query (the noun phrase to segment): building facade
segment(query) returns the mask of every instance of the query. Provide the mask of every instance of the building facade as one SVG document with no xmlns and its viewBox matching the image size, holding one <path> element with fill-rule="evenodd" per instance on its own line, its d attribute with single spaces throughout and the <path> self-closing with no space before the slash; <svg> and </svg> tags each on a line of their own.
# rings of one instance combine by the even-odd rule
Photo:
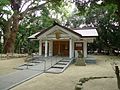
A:
<svg viewBox="0 0 120 90">
<path fill-rule="evenodd" d="M 78 51 L 79 51 L 84 55 L 82 56 L 87 57 L 87 43 L 92 43 L 94 39 L 98 36 L 97 30 L 94 28 L 88 28 L 72 29 L 68 28 L 57 23 L 54 23 L 52 26 L 44 30 L 40 30 L 40 32 L 38 32 L 28 37 L 28 39 L 34 40 L 38 40 L 39 42 L 39 55 L 44 55 L 45 57 L 52 56 L 57 56 L 55 55 L 62 56 L 66 56 L 70 58 L 77 57 L 78 55 Z"/>
</svg>

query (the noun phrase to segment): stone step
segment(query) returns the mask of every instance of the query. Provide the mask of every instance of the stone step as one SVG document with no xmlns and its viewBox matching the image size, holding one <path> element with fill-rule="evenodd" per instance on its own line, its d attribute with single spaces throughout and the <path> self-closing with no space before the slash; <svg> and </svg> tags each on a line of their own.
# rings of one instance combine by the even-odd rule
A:
<svg viewBox="0 0 120 90">
<path fill-rule="evenodd" d="M 67 66 L 68 62 L 57 62 L 60 64 L 66 64 Z"/>
<path fill-rule="evenodd" d="M 65 67 L 59 67 L 53 66 L 50 68 L 58 68 L 63 69 Z"/>
<path fill-rule="evenodd" d="M 67 63 L 61 63 L 59 62 L 56 64 L 61 65 L 67 65 Z"/>
<path fill-rule="evenodd" d="M 58 62 L 53 66 L 46 71 L 46 73 L 57 73 L 55 74 L 61 73 L 69 66 L 73 59 L 67 60 L 69 59 L 65 60 L 62 60 Z"/>
<path fill-rule="evenodd" d="M 66 60 L 62 60 L 59 62 L 71 62 L 67 60 Z"/>
<path fill-rule="evenodd" d="M 57 74 L 62 72 L 63 71 L 59 68 L 51 68 L 45 72 L 49 73 L 53 73 Z"/>
</svg>

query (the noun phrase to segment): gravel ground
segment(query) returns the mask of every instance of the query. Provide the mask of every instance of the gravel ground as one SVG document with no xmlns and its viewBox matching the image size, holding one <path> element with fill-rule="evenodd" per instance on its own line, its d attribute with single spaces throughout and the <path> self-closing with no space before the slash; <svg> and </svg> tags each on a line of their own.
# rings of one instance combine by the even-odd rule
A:
<svg viewBox="0 0 120 90">
<path fill-rule="evenodd" d="M 104 56 L 96 55 L 97 56 L 93 56 L 96 58 L 97 62 L 96 64 L 88 64 L 85 66 L 76 66 L 73 64 L 68 67 L 63 73 L 59 74 L 57 74 L 45 73 L 34 78 L 12 89 L 13 90 L 75 90 L 75 86 L 78 81 L 82 78 L 89 77 L 98 77 L 111 76 L 115 77 L 115 78 L 108 78 L 100 79 L 90 80 L 87 82 L 83 84 L 83 90 L 117 90 L 117 84 L 115 75 L 114 71 L 110 63 L 112 63 L 114 59 L 115 60 L 118 62 L 119 65 L 120 59 L 119 57 L 108 56 Z"/>
<path fill-rule="evenodd" d="M 17 58 L 5 59 L 1 60 L 0 58 L 0 75 L 3 75 L 8 74 L 15 71 L 17 69 L 13 69 L 16 68 L 18 66 L 23 64 L 25 59 L 25 57 L 23 58 Z"/>
</svg>

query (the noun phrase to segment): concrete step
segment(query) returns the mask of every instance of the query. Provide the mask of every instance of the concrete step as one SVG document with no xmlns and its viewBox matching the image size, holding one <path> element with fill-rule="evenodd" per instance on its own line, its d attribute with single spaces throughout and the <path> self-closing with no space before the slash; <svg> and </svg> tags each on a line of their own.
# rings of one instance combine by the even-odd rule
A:
<svg viewBox="0 0 120 90">
<path fill-rule="evenodd" d="M 46 71 L 46 73 L 53 73 L 58 74 L 63 72 L 71 63 L 73 59 L 71 59 L 67 60 L 69 59 L 65 60 L 64 59 L 58 62 L 53 66 Z"/>
<path fill-rule="evenodd" d="M 59 62 L 70 62 L 67 60 L 68 61 L 63 60 Z"/>
<path fill-rule="evenodd" d="M 56 64 L 61 65 L 67 65 L 67 63 L 63 63 L 59 62 Z"/>
<path fill-rule="evenodd" d="M 67 65 L 69 63 L 67 62 L 58 62 L 58 64 L 63 64 Z"/>
<path fill-rule="evenodd" d="M 64 65 L 56 64 L 53 66 L 58 67 L 65 67 L 66 65 L 67 64 Z"/>
<path fill-rule="evenodd" d="M 63 69 L 65 67 L 59 67 L 53 66 L 50 68 L 56 68 Z"/>
</svg>

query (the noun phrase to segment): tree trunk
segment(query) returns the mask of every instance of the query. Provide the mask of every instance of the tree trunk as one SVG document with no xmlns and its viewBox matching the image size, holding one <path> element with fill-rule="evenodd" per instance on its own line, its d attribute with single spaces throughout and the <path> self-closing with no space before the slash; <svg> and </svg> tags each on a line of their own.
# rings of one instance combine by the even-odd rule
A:
<svg viewBox="0 0 120 90">
<path fill-rule="evenodd" d="M 16 37 L 18 31 L 19 21 L 19 16 L 18 18 L 19 15 L 16 11 L 11 18 L 12 18 L 12 19 L 8 21 L 8 24 L 6 29 L 5 38 L 4 49 L 4 53 L 14 53 L 14 48 Z"/>
<path fill-rule="evenodd" d="M 35 2 L 34 0 L 29 4 L 25 11 L 21 12 L 19 12 L 23 9 L 20 10 L 21 7 L 22 9 L 22 0 L 10 0 L 12 11 L 13 9 L 13 15 L 12 16 L 8 21 L 6 25 L 6 28 L 4 33 L 5 37 L 4 35 L 5 39 L 4 46 L 4 53 L 14 53 L 14 49 L 16 37 L 18 30 L 18 28 L 20 20 L 22 20 L 25 15 L 26 15 L 28 11 L 33 11 L 38 10 L 43 7 L 43 6 L 49 2 L 48 0 L 47 2 L 37 6 L 33 6 Z M 25 3 L 23 4 L 26 4 L 29 0 Z M 33 7 L 30 7 L 31 6 Z"/>
<path fill-rule="evenodd" d="M 12 32 L 11 31 L 10 36 L 9 38 L 6 38 L 4 48 L 4 52 L 7 53 L 14 53 L 14 48 L 16 36 L 17 32 Z"/>
</svg>

